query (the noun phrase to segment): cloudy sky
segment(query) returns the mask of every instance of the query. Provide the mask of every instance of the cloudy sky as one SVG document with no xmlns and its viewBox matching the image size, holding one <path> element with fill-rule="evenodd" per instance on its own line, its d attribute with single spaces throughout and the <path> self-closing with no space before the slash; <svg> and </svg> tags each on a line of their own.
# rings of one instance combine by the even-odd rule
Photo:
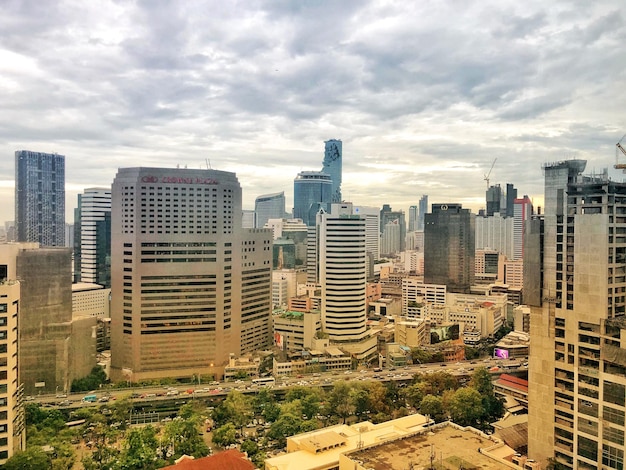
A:
<svg viewBox="0 0 626 470">
<path fill-rule="evenodd" d="M 18 148 L 66 155 L 66 201 L 69 223 L 78 192 L 87 187 L 110 185 L 119 166 L 207 167 L 236 172 L 243 187 L 244 208 L 252 208 L 256 195 L 284 190 L 291 208 L 294 176 L 301 170 L 320 170 L 325 139 L 343 140 L 343 198 L 364 205 L 390 204 L 395 209 L 406 209 L 428 193 L 431 202 L 458 202 L 475 210 L 484 206 L 485 176 L 496 157 L 490 183 L 513 184 L 540 204 L 543 191 L 541 163 L 572 158 L 586 158 L 588 170 L 598 171 L 615 163 L 615 145 L 626 131 L 626 8 L 623 1 L 517 1 L 251 0 L 119 1 L 5 0 L 0 3 L 0 169 L 0 221 L 13 219 L 14 153 Z"/>
</svg>

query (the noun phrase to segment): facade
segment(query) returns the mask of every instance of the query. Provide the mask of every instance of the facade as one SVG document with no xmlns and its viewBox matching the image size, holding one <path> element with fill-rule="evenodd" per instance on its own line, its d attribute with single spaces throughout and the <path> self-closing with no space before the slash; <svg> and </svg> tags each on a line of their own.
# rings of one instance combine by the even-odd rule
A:
<svg viewBox="0 0 626 470">
<path fill-rule="evenodd" d="M 419 205 L 419 217 L 417 230 L 419 230 L 423 231 L 424 229 L 425 215 L 428 211 L 428 195 L 424 195 L 420 198 Z"/>
<path fill-rule="evenodd" d="M 390 221 L 384 226 L 381 239 L 380 248 L 381 253 L 386 256 L 391 256 L 401 251 L 401 245 L 400 241 L 401 227 L 398 218 Z"/>
<path fill-rule="evenodd" d="M 500 185 L 491 186 L 487 189 L 486 194 L 486 213 L 487 217 L 493 216 L 496 213 L 501 213 L 501 208 L 502 196 L 503 196 Z"/>
<path fill-rule="evenodd" d="M 100 284 L 82 283 L 74 283 L 72 286 L 72 315 L 74 318 L 79 317 L 91 317 L 106 318 L 110 317 L 110 309 L 111 289 L 105 288 Z"/>
<path fill-rule="evenodd" d="M 332 197 L 333 183 L 330 175 L 323 172 L 305 171 L 299 173 L 294 181 L 294 200 L 293 217 L 301 219 L 307 226 L 315 226 L 317 213 L 320 209 L 329 210 Z"/>
<path fill-rule="evenodd" d="M 0 414 L 0 465 L 5 463 L 15 452 L 25 449 L 25 420 L 23 387 L 18 377 L 18 317 L 20 302 L 20 283 L 14 279 L 0 281 L 0 321 L 2 325 L 0 332 L 0 360 L 2 364 L 0 368 L 0 406 L 2 410 Z"/>
<path fill-rule="evenodd" d="M 517 190 L 512 183 L 507 183 L 506 188 L 506 214 L 505 212 L 506 217 L 514 217 L 514 205 L 517 198 Z"/>
<path fill-rule="evenodd" d="M 19 337 L 19 383 L 23 384 L 25 394 L 51 393 L 57 390 L 68 390 L 72 379 L 77 377 L 75 359 L 72 355 L 72 303 L 71 280 L 71 249 L 62 247 L 51 247 L 39 248 L 38 243 L 18 243 L 0 245 L 0 270 L 4 279 L 19 279 L 21 289 L 18 331 Z"/>
<path fill-rule="evenodd" d="M 409 214 L 408 231 L 411 232 L 418 230 L 419 218 L 419 211 L 418 206 L 414 205 L 413 205 L 409 207 Z"/>
<path fill-rule="evenodd" d="M 74 281 L 100 284 L 106 287 L 110 287 L 111 239 L 111 188 L 90 188 L 85 190 L 83 194 L 78 194 L 78 205 L 75 210 L 74 227 Z"/>
<path fill-rule="evenodd" d="M 15 152 L 15 217 L 17 241 L 22 242 L 36 242 L 43 246 L 56 246 L 63 247 L 65 243 L 65 157 L 62 155 L 20 150 Z"/>
<path fill-rule="evenodd" d="M 393 211 L 388 204 L 384 204 L 380 212 L 380 227 L 381 235 L 384 239 L 387 225 L 391 222 L 399 226 L 399 231 L 394 229 L 394 233 L 397 232 L 396 236 L 399 247 L 398 252 L 405 251 L 406 235 L 406 221 L 404 211 Z"/>
<path fill-rule="evenodd" d="M 135 381 L 169 377 L 189 377 L 193 375 L 220 375 L 231 354 L 238 356 L 248 351 L 267 347 L 271 342 L 271 231 L 266 229 L 241 229 L 241 188 L 234 173 L 210 170 L 147 168 L 126 168 L 118 171 L 112 187 L 112 237 L 111 374 L 113 379 Z"/>
<path fill-rule="evenodd" d="M 518 260 L 523 259 L 524 249 L 524 240 L 525 226 L 528 220 L 531 218 L 533 211 L 532 203 L 529 197 L 525 195 L 524 198 L 516 199 L 514 200 L 513 209 L 513 213 L 514 227 L 513 231 L 514 247 L 513 258 L 511 259 Z"/>
<path fill-rule="evenodd" d="M 489 217 L 476 216 L 475 221 L 475 245 L 476 249 L 493 249 L 503 254 L 509 259 L 513 259 L 515 251 L 514 246 L 515 241 L 514 234 L 514 218 L 506 217 L 502 217 L 499 213 Z"/>
<path fill-rule="evenodd" d="M 430 332 L 429 323 L 424 320 L 400 320 L 395 322 L 394 338 L 394 342 L 406 347 L 413 348 L 422 347 L 423 345 L 430 344 Z"/>
<path fill-rule="evenodd" d="M 325 148 L 322 172 L 328 174 L 330 177 L 332 182 L 331 203 L 341 203 L 342 201 L 341 187 L 342 179 L 342 141 L 340 140 L 332 139 L 325 142 Z"/>
<path fill-rule="evenodd" d="M 624 351 L 626 336 L 626 235 L 626 184 L 610 181 L 606 173 L 598 176 L 582 176 L 587 162 L 581 159 L 545 164 L 545 206 L 541 305 L 532 305 L 531 314 L 529 377 L 529 457 L 543 461 L 552 456 L 566 469 L 623 468 L 626 395 L 626 361 Z M 535 280 L 540 274 L 528 272 Z"/>
<path fill-rule="evenodd" d="M 424 231 L 424 283 L 429 284 L 445 284 L 450 292 L 469 292 L 470 287 L 474 282 L 474 266 L 475 234 L 474 215 L 467 209 L 462 209 L 461 204 L 433 204 L 432 213 L 426 215 L 426 223 Z"/>
<path fill-rule="evenodd" d="M 242 228 L 255 228 L 256 224 L 256 214 L 254 210 L 243 210 L 242 213 Z"/>
<path fill-rule="evenodd" d="M 355 214 L 358 214 L 365 218 L 366 242 L 366 251 L 372 260 L 376 260 L 380 259 L 380 230 L 379 226 L 380 222 L 380 211 L 378 207 L 358 206 L 354 206 L 354 210 Z M 369 277 L 374 273 L 368 273 Z"/>
<path fill-rule="evenodd" d="M 257 197 L 255 201 L 255 215 L 256 219 L 255 224 L 255 228 L 263 228 L 269 219 L 282 219 L 285 215 L 285 197 L 284 192 L 268 194 Z"/>
<path fill-rule="evenodd" d="M 321 330 L 321 316 L 320 312 L 315 310 L 309 311 L 275 310 L 273 316 L 273 324 L 275 343 L 280 346 L 282 350 L 291 351 L 300 351 L 313 348 L 313 340 L 318 332 Z"/>
</svg>

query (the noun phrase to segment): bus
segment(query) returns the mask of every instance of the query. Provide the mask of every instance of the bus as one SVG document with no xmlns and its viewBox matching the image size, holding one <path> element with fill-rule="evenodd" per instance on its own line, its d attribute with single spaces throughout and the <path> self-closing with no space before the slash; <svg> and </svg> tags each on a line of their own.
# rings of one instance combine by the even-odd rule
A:
<svg viewBox="0 0 626 470">
<path fill-rule="evenodd" d="M 94 394 L 90 394 L 92 395 L 87 395 L 83 397 L 82 401 L 84 402 L 88 402 L 93 403 L 97 401 L 97 396 Z"/>
<path fill-rule="evenodd" d="M 263 386 L 269 386 L 271 387 L 275 385 L 275 378 L 273 377 L 266 377 L 262 378 L 252 379 L 252 385 Z"/>
</svg>

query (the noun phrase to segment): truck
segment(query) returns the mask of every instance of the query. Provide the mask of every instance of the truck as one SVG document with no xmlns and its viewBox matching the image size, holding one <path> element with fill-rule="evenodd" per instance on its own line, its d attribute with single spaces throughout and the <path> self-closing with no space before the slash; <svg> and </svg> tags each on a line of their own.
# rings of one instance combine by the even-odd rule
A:
<svg viewBox="0 0 626 470">
<path fill-rule="evenodd" d="M 82 401 L 85 402 L 93 403 L 97 401 L 97 396 L 94 394 L 89 394 L 91 395 L 87 395 L 82 398 Z"/>
</svg>

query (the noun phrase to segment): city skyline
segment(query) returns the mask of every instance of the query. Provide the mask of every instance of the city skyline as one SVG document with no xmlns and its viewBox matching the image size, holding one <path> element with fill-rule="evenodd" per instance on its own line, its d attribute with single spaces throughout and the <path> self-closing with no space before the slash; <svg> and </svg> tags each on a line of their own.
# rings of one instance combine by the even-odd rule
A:
<svg viewBox="0 0 626 470">
<path fill-rule="evenodd" d="M 4 107 L 0 131 L 0 195 L 12 208 L 14 167 L 10 157 L 18 148 L 66 155 L 66 208 L 69 221 L 79 193 L 89 187 L 110 186 L 118 169 L 125 166 L 211 168 L 237 173 L 243 189 L 243 208 L 252 208 L 255 196 L 285 190 L 288 209 L 292 203 L 291 182 L 300 171 L 318 169 L 323 157 L 323 141 L 336 138 L 343 140 L 343 199 L 362 206 L 389 204 L 405 211 L 426 193 L 430 203 L 455 202 L 475 211 L 484 205 L 485 175 L 497 157 L 489 181 L 503 185 L 511 181 L 539 207 L 542 189 L 541 163 L 583 157 L 596 172 L 615 161 L 615 144 L 626 131 L 626 121 L 620 100 L 623 75 L 625 24 L 624 4 L 615 0 L 598 4 L 493 2 L 421 4 L 366 2 L 265 3 L 233 6 L 208 1 L 188 2 L 75 4 L 61 0 L 33 6 L 20 2 L 0 6 L 0 20 Z M 1 208 L 0 220 L 13 220 L 12 211 Z"/>
</svg>

